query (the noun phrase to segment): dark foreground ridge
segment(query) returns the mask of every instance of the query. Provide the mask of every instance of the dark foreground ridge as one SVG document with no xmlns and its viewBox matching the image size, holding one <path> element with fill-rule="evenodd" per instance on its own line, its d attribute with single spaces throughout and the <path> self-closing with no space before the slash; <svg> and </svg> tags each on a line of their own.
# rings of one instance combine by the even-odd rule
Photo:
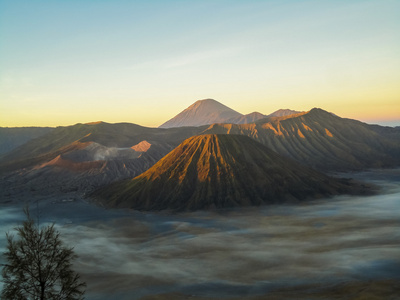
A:
<svg viewBox="0 0 400 300">
<path fill-rule="evenodd" d="M 291 159 L 285 158 L 249 137 L 238 135 L 216 135 L 212 134 L 195 136 L 187 139 L 147 171 L 131 180 L 122 181 L 96 191 L 92 196 L 100 201 L 105 207 L 130 208 L 140 210 L 193 210 L 258 205 L 300 201 L 302 200 L 346 193 L 358 193 L 363 191 L 361 185 L 351 183 L 347 180 L 334 179 L 307 167 L 301 165 Z"/>
</svg>

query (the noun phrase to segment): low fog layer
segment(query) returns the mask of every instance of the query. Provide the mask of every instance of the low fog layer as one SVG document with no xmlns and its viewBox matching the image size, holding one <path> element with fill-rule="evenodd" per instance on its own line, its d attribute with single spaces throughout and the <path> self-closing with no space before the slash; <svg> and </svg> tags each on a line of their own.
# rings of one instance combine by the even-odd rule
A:
<svg viewBox="0 0 400 300">
<path fill-rule="evenodd" d="M 306 284 L 328 284 L 346 281 L 376 279 L 400 279 L 400 170 L 377 173 L 352 174 L 365 179 L 373 177 L 375 182 L 384 188 L 381 195 L 366 197 L 351 197 L 343 196 L 314 202 L 299 206 L 273 206 L 216 212 L 200 212 L 180 214 L 157 213 L 144 213 L 122 210 L 104 210 L 81 201 L 63 201 L 53 202 L 49 199 L 39 202 L 41 223 L 56 221 L 65 243 L 74 247 L 79 257 L 76 263 L 76 268 L 87 283 L 87 299 L 138 299 L 149 294 L 175 292 L 206 297 L 241 296 L 262 294 L 280 287 L 288 287 Z M 2 233 L 8 230 L 22 217 L 20 208 L 2 207 L 0 224 Z M 3 249 L 5 240 L 2 234 L 0 241 Z M 32 210 L 35 211 L 35 205 L 31 204 Z"/>
</svg>

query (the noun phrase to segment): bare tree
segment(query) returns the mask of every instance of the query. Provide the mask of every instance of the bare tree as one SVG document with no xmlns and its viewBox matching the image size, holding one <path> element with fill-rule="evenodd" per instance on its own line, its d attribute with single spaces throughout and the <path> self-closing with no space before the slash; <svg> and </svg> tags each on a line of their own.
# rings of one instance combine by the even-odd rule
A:
<svg viewBox="0 0 400 300">
<path fill-rule="evenodd" d="M 40 228 L 30 216 L 28 209 L 24 209 L 27 219 L 22 225 L 15 228 L 19 239 L 14 239 L 14 236 L 8 233 L 6 235 L 8 243 L 7 250 L 3 253 L 7 262 L 3 267 L 2 274 L 4 286 L 1 295 L 1 299 L 15 299 L 38 300 L 51 299 L 62 300 L 83 299 L 84 291 L 86 284 L 80 280 L 80 276 L 72 270 L 72 262 L 76 257 L 72 248 L 65 247 L 60 238 L 60 233 L 54 228 L 54 224 Z"/>
</svg>

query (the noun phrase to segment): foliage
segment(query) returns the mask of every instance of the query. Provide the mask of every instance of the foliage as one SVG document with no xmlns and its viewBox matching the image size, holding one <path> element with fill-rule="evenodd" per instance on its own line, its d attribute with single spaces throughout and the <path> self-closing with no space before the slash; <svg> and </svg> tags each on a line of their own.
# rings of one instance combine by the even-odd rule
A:
<svg viewBox="0 0 400 300">
<path fill-rule="evenodd" d="M 8 243 L 6 252 L 4 252 L 4 256 L 7 262 L 3 267 L 2 273 L 4 286 L 1 295 L 1 299 L 25 299 L 30 300 L 55 299 L 60 300 L 79 299 L 83 299 L 85 283 L 81 282 L 79 274 L 75 273 L 72 269 L 72 260 L 76 258 L 73 248 L 68 248 L 64 246 L 60 238 L 60 233 L 54 228 L 54 224 L 41 228 L 33 220 L 30 216 L 28 208 L 24 210 L 28 219 L 20 226 L 15 228 L 19 239 L 14 239 L 14 236 L 8 233 L 6 235 Z"/>
</svg>

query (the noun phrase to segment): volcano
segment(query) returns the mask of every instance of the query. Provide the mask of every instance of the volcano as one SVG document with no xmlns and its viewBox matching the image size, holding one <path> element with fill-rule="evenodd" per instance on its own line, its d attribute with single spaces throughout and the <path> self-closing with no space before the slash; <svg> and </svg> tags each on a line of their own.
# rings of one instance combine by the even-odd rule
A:
<svg viewBox="0 0 400 300">
<path fill-rule="evenodd" d="M 290 159 L 285 158 L 249 137 L 238 135 L 217 135 L 212 134 L 195 136 L 187 139 L 147 171 L 131 180 L 122 181 L 96 191 L 93 195 L 106 207 L 132 208 L 138 210 L 193 210 L 258 205 L 298 201 L 307 199 L 352 192 L 353 188 L 349 182 L 332 178 L 300 164 Z"/>
<path fill-rule="evenodd" d="M 203 100 L 199 100 L 184 110 L 173 118 L 169 120 L 163 124 L 158 127 L 161 128 L 170 128 L 175 127 L 194 126 L 198 126 L 207 125 L 215 123 L 223 123 L 228 121 L 229 119 L 241 117 L 243 115 L 236 111 L 226 106 L 215 100 L 211 99 L 205 99 Z"/>
</svg>

